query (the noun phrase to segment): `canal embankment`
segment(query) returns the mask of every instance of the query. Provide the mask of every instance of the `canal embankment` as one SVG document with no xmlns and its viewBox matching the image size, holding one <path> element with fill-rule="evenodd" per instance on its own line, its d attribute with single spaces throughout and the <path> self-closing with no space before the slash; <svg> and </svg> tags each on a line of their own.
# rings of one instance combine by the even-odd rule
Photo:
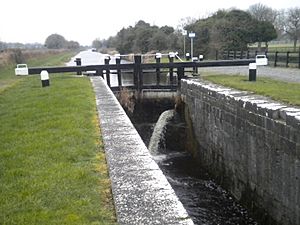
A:
<svg viewBox="0 0 300 225">
<path fill-rule="evenodd" d="M 189 136 L 191 145 L 189 149 L 199 161 L 209 172 L 216 179 L 239 200 L 245 204 L 266 224 L 272 224 L 296 225 L 300 224 L 300 118 L 300 108 L 291 107 L 271 100 L 265 97 L 254 95 L 244 91 L 240 91 L 214 84 L 201 80 L 181 80 L 181 95 L 184 105 L 186 120 L 190 126 Z"/>
</svg>

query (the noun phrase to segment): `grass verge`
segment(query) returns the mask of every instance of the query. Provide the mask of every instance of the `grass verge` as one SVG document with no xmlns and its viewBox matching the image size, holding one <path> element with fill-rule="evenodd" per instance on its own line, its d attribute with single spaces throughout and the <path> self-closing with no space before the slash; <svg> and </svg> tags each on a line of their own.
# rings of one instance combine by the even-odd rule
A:
<svg viewBox="0 0 300 225">
<path fill-rule="evenodd" d="M 249 82 L 247 77 L 238 75 L 216 75 L 211 74 L 206 76 L 204 75 L 202 78 L 209 81 L 226 86 L 241 90 L 244 90 L 254 92 L 257 94 L 267 96 L 275 100 L 279 101 L 293 105 L 297 105 L 300 106 L 300 83 L 292 83 L 280 81 L 275 80 L 268 78 L 259 77 L 256 82 Z"/>
<path fill-rule="evenodd" d="M 28 63 L 28 67 L 33 67 L 42 65 L 45 66 L 54 66 L 61 65 L 63 61 L 64 62 L 68 61 L 74 54 L 74 52 L 70 51 L 66 51 L 58 54 L 53 55 L 53 52 L 51 55 L 47 54 L 42 55 L 38 58 L 28 60 L 27 65 Z M 14 73 L 15 65 L 11 63 L 11 64 L 7 65 L 3 67 L 0 67 L 0 93 L 7 88 L 11 87 L 12 86 L 24 78 L 23 76 L 15 76 Z"/>
<path fill-rule="evenodd" d="M 0 224 L 111 224 L 115 224 L 116 219 L 113 206 L 109 179 L 98 125 L 94 95 L 88 78 L 78 78 L 68 75 L 50 75 L 50 87 L 42 88 L 39 76 L 32 76 L 24 77 L 11 88 L 7 88 L 0 93 L 0 219 Z"/>
</svg>

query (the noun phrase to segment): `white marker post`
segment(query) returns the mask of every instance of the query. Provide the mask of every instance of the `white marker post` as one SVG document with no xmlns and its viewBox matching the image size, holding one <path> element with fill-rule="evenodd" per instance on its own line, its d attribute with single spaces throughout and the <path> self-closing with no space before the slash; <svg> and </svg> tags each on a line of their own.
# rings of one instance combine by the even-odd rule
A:
<svg viewBox="0 0 300 225">
<path fill-rule="evenodd" d="M 191 58 L 193 58 L 193 38 L 195 38 L 195 33 L 191 32 L 190 31 L 189 36 L 191 39 Z"/>
<path fill-rule="evenodd" d="M 266 55 L 258 55 L 257 54 L 255 63 L 250 63 L 249 66 L 249 81 L 256 81 L 257 71 L 257 66 L 264 66 L 268 65 L 268 59 Z"/>
<path fill-rule="evenodd" d="M 249 81 L 256 81 L 257 66 L 256 63 L 250 63 L 249 66 Z"/>
<path fill-rule="evenodd" d="M 160 53 L 156 53 L 155 55 L 155 59 L 161 59 L 162 58 L 162 54 Z"/>
<path fill-rule="evenodd" d="M 185 30 L 182 31 L 183 38 L 184 48 L 183 52 L 184 54 L 183 53 L 184 57 L 186 53 L 185 38 L 187 35 L 187 31 Z"/>
<path fill-rule="evenodd" d="M 47 71 L 46 70 L 42 70 L 40 75 L 41 77 L 42 87 L 50 86 L 49 77 L 49 75 Z"/>
</svg>

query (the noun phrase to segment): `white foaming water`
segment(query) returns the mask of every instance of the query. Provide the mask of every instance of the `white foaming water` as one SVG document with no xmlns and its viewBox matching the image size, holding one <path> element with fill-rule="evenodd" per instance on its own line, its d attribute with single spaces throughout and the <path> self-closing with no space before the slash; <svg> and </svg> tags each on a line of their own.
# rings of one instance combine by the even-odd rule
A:
<svg viewBox="0 0 300 225">
<path fill-rule="evenodd" d="M 148 148 L 151 154 L 153 155 L 157 155 L 159 152 L 160 147 L 162 144 L 163 148 L 165 144 L 164 142 L 165 138 L 166 126 L 170 120 L 174 117 L 175 113 L 175 111 L 173 110 L 167 110 L 161 114 L 154 128 L 154 130 L 150 139 L 149 145 Z"/>
</svg>

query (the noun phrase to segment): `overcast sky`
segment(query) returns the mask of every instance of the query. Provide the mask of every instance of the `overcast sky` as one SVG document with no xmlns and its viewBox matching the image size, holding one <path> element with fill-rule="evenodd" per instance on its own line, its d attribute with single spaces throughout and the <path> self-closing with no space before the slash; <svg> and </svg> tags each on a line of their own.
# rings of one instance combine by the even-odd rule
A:
<svg viewBox="0 0 300 225">
<path fill-rule="evenodd" d="M 202 18 L 220 9 L 226 9 L 234 7 L 245 10 L 251 5 L 260 2 L 275 9 L 282 9 L 292 7 L 300 7 L 300 0 L 222 0 L 188 0 L 184 1 L 180 0 L 151 0 L 147 1 L 137 0 L 86 0 L 82 1 L 60 0 L 1 0 L 0 27 L 0 41 L 11 42 L 31 43 L 35 42 L 44 43 L 47 36 L 54 33 L 61 34 L 68 40 L 78 41 L 82 45 L 91 45 L 92 41 L 97 38 L 103 39 L 116 34 L 122 27 L 134 26 L 137 21 L 141 19 L 153 25 L 154 24 L 159 26 L 168 25 L 176 28 L 179 23 L 181 18 L 189 17 L 198 18 Z"/>
</svg>

